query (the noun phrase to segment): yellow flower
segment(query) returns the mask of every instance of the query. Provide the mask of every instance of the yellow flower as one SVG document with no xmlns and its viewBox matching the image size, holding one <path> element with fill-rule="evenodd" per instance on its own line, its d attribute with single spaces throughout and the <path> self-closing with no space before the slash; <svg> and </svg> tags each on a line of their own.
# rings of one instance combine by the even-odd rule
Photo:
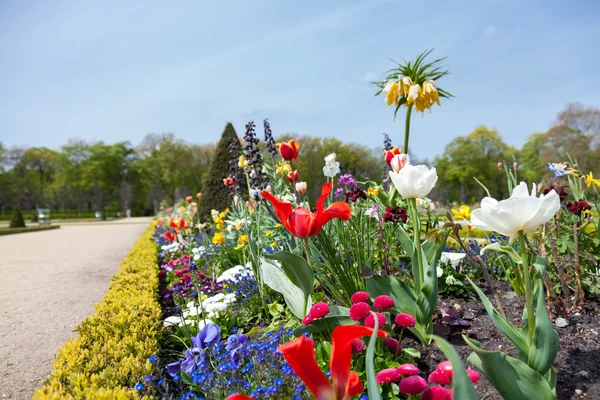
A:
<svg viewBox="0 0 600 400">
<path fill-rule="evenodd" d="M 246 160 L 244 155 L 243 154 L 239 157 L 238 166 L 243 169 L 247 169 L 249 165 L 248 161 Z"/>
<path fill-rule="evenodd" d="M 238 239 L 238 243 L 241 245 L 245 245 L 244 244 L 248 243 L 248 235 L 244 234 L 245 235 L 241 235 Z"/>
<path fill-rule="evenodd" d="M 400 79 L 399 90 L 399 92 L 400 96 L 408 97 L 410 87 L 414 84 L 413 83 L 410 77 L 405 76 Z"/>
<path fill-rule="evenodd" d="M 275 228 L 280 228 L 282 225 L 278 223 L 275 225 Z"/>
<path fill-rule="evenodd" d="M 278 243 L 274 242 L 270 244 L 271 249 L 272 248 L 276 248 L 277 246 L 277 244 Z"/>
<path fill-rule="evenodd" d="M 379 193 L 380 190 L 379 187 L 373 188 L 369 187 L 367 191 L 368 196 L 376 197 Z"/>
<path fill-rule="evenodd" d="M 392 80 L 388 81 L 383 90 L 383 92 L 387 94 L 385 99 L 387 103 L 388 107 L 392 104 L 398 105 L 399 91 L 399 86 L 398 82 Z"/>
<path fill-rule="evenodd" d="M 435 103 L 440 105 L 439 98 L 439 94 L 437 89 L 433 80 L 428 80 L 423 83 L 423 95 L 425 102 L 425 108 L 429 108 Z"/>
<path fill-rule="evenodd" d="M 451 210 L 455 219 L 462 219 L 466 220 L 470 219 L 471 215 L 470 207 L 466 205 L 460 205 L 459 210 L 453 209 Z"/>
<path fill-rule="evenodd" d="M 600 187 L 600 180 L 596 179 L 593 178 L 593 173 L 590 171 L 588 175 L 586 177 L 586 184 L 589 189 L 593 184 Z"/>
<path fill-rule="evenodd" d="M 290 164 L 285 162 L 280 162 L 282 163 L 278 163 L 276 169 L 276 174 L 286 175 L 292 171 L 291 165 Z"/>
<path fill-rule="evenodd" d="M 274 233 L 270 230 L 269 230 L 267 231 L 266 231 L 265 235 L 268 237 L 272 235 Z"/>
<path fill-rule="evenodd" d="M 216 245 L 223 245 L 225 242 L 225 238 L 220 232 L 216 232 L 213 237 L 212 239 L 212 243 Z"/>
</svg>

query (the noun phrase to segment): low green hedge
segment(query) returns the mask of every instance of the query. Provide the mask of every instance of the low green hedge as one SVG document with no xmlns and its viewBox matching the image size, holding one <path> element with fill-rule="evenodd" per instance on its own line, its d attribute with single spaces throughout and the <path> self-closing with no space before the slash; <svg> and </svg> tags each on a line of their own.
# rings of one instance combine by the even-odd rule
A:
<svg viewBox="0 0 600 400">
<path fill-rule="evenodd" d="M 22 228 L 0 228 L 0 236 L 14 234 L 40 231 L 56 229 L 60 228 L 60 225 L 52 225 L 48 226 L 34 226 Z"/>
<path fill-rule="evenodd" d="M 158 302 L 158 275 L 157 248 L 151 237 L 153 230 L 152 225 L 138 240 L 129 254 L 121 263 L 120 269 L 111 281 L 109 290 L 101 302 L 96 305 L 96 313 L 86 318 L 76 330 L 80 336 L 69 341 L 59 350 L 53 366 L 53 371 L 42 388 L 35 393 L 34 399 L 134 399 L 138 397 L 132 387 L 152 371 L 152 365 L 147 359 L 158 352 L 160 335 L 162 330 L 161 319 L 161 308 Z"/>
</svg>

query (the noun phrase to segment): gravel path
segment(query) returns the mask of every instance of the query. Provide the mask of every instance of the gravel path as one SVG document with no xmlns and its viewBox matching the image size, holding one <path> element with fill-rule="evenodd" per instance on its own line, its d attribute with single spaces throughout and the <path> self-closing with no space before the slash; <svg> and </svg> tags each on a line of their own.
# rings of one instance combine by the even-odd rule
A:
<svg viewBox="0 0 600 400">
<path fill-rule="evenodd" d="M 76 334 L 72 331 L 86 316 L 94 312 L 94 304 L 101 300 L 108 288 L 109 280 L 116 272 L 121 261 L 127 254 L 136 240 L 149 225 L 151 218 L 134 218 L 110 223 L 70 225 L 55 230 L 0 236 L 0 399 L 31 399 L 35 389 L 51 371 L 53 359 L 59 347 Z"/>
</svg>

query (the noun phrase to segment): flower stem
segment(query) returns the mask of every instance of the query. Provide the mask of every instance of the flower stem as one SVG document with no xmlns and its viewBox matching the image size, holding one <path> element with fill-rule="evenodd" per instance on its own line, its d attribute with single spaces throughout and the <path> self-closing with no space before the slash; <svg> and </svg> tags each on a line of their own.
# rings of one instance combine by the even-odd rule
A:
<svg viewBox="0 0 600 400">
<path fill-rule="evenodd" d="M 413 104 L 409 104 L 407 108 L 405 124 L 404 148 L 401 150 L 406 154 L 408 154 L 408 148 L 410 132 L 410 121 L 412 112 Z"/>
<path fill-rule="evenodd" d="M 419 277 L 415 277 L 415 289 L 416 293 L 420 293 L 421 289 L 424 279 L 424 272 L 422 255 L 421 242 L 420 220 L 419 220 L 417 207 L 415 198 L 410 198 L 409 201 L 411 212 L 412 222 L 414 231 L 415 245 L 415 251 L 417 254 L 417 260 L 419 275 Z"/>
<path fill-rule="evenodd" d="M 525 244 L 525 237 L 523 231 L 519 231 L 519 237 L 521 250 L 522 254 L 523 264 L 523 273 L 525 290 L 526 304 L 528 320 L 528 326 L 530 345 L 533 341 L 534 328 L 535 320 L 533 311 L 532 294 L 531 282 L 529 269 L 528 256 L 529 255 Z"/>
</svg>

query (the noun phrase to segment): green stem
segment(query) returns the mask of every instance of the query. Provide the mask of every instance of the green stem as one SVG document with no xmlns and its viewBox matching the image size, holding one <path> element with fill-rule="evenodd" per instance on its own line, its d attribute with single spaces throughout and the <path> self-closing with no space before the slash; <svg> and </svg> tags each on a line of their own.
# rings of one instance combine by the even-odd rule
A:
<svg viewBox="0 0 600 400">
<path fill-rule="evenodd" d="M 421 240 L 420 221 L 418 215 L 417 207 L 415 198 L 410 198 L 409 201 L 412 217 L 412 222 L 414 231 L 415 245 L 415 250 L 417 254 L 417 259 L 419 275 L 418 279 L 415 279 L 415 285 L 416 293 L 420 293 L 424 278 L 423 264 L 421 244 Z"/>
<path fill-rule="evenodd" d="M 304 238 L 305 250 L 307 261 L 312 270 L 312 265 L 310 253 L 309 242 L 308 238 Z"/>
<path fill-rule="evenodd" d="M 405 124 L 405 129 L 404 148 L 401 150 L 406 154 L 408 154 L 408 148 L 410 132 L 410 123 L 411 115 L 413 107 L 413 104 L 409 104 L 407 108 Z"/>
<path fill-rule="evenodd" d="M 519 231 L 519 238 L 523 261 L 523 273 L 525 290 L 526 304 L 528 320 L 528 326 L 530 345 L 533 341 L 534 328 L 535 320 L 533 311 L 532 294 L 530 275 L 529 269 L 528 256 L 529 255 L 525 244 L 525 236 L 523 231 Z"/>
</svg>

